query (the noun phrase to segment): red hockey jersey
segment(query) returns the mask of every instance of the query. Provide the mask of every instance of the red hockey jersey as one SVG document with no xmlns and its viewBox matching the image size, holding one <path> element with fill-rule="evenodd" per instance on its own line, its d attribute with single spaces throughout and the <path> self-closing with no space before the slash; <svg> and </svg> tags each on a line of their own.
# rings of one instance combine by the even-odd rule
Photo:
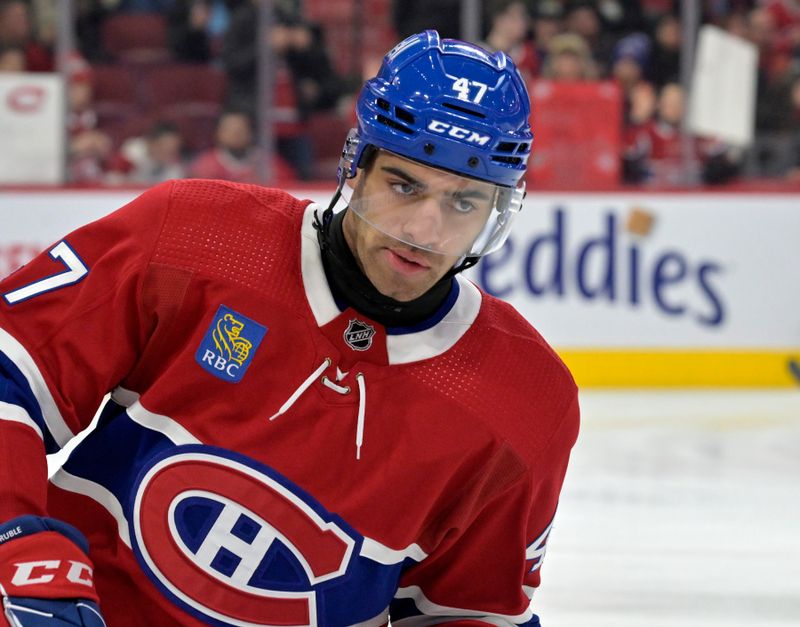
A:
<svg viewBox="0 0 800 627">
<path fill-rule="evenodd" d="M 539 624 L 530 604 L 578 422 L 577 392 L 569 372 L 541 337 L 512 309 L 458 276 L 445 305 L 429 320 L 412 328 L 386 328 L 351 309 L 339 310 L 326 281 L 313 222 L 314 207 L 277 190 L 215 181 L 178 181 L 157 186 L 118 211 L 73 233 L 0 284 L 0 521 L 25 513 L 57 517 L 81 529 L 89 540 L 101 606 L 110 627 L 175 624 L 257 626 L 425 624 L 454 618 L 498 624 Z M 43 448 L 52 453 L 87 426 L 110 391 L 98 423 L 47 485 Z"/>
</svg>

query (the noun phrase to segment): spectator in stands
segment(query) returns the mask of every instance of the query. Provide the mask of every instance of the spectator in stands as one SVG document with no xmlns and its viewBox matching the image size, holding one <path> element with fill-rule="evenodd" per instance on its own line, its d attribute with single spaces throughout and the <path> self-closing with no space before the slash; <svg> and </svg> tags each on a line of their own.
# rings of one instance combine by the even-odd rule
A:
<svg viewBox="0 0 800 627">
<path fill-rule="evenodd" d="M 646 30 L 647 26 L 645 20 L 641 1 L 625 0 L 604 0 L 595 4 L 605 30 L 619 36 Z"/>
<path fill-rule="evenodd" d="M 94 99 L 93 76 L 91 67 L 85 59 L 78 53 L 74 53 L 69 56 L 66 70 L 68 79 L 67 96 L 69 108 L 68 125 L 70 132 L 77 133 L 96 128 L 99 119 L 94 109 Z"/>
<path fill-rule="evenodd" d="M 561 3 L 555 0 L 545 0 L 536 4 L 532 23 L 533 41 L 540 64 L 540 74 L 547 56 L 551 40 L 562 31 L 562 17 L 563 9 Z"/>
<path fill-rule="evenodd" d="M 551 39 L 543 71 L 543 76 L 552 80 L 564 82 L 571 82 L 596 79 L 596 65 L 592 59 L 590 50 L 584 39 L 578 35 L 571 33 L 564 33 L 555 36 Z"/>
<path fill-rule="evenodd" d="M 336 73 L 325 48 L 321 30 L 318 26 L 300 20 L 296 15 L 278 10 L 269 38 L 276 65 L 286 69 L 291 77 L 298 122 L 302 123 L 315 112 L 333 109 L 346 90 L 346 84 Z M 255 115 L 258 57 L 257 35 L 258 9 L 254 2 L 243 2 L 232 12 L 230 25 L 224 40 L 222 58 L 229 80 L 228 107 L 250 111 Z M 277 146 L 280 154 L 290 161 L 294 169 L 302 179 L 312 178 L 313 157 L 310 139 L 299 125 L 297 131 L 279 139 Z"/>
<path fill-rule="evenodd" d="M 21 47 L 13 45 L 0 45 L 0 73 L 22 72 L 26 72 L 26 63 L 25 52 Z"/>
<path fill-rule="evenodd" d="M 756 131 L 755 142 L 751 148 L 748 163 L 748 172 L 752 175 L 762 177 L 781 177 L 795 165 L 795 133 L 800 127 L 800 120 L 797 115 L 797 111 L 793 105 L 794 92 L 797 81 L 796 72 L 788 69 L 775 76 L 762 75 L 757 96 L 755 125 Z"/>
<path fill-rule="evenodd" d="M 659 89 L 666 84 L 680 81 L 680 62 L 682 41 L 681 26 L 679 19 L 674 14 L 666 14 L 659 19 L 655 27 L 652 60 L 648 75 L 651 80 Z"/>
<path fill-rule="evenodd" d="M 112 12 L 104 0 L 81 0 L 75 3 L 75 31 L 77 44 L 82 56 L 92 63 L 105 62 L 108 56 L 103 45 L 101 31 L 103 23 Z"/>
<path fill-rule="evenodd" d="M 794 163 L 794 154 L 792 132 L 797 126 L 797 120 L 792 112 L 791 95 L 795 72 L 786 50 L 778 47 L 778 29 L 776 15 L 764 7 L 757 7 L 747 14 L 747 36 L 758 47 L 759 57 L 758 83 L 756 101 L 755 141 L 749 152 L 748 174 L 762 177 L 782 177 Z"/>
<path fill-rule="evenodd" d="M 779 36 L 774 15 L 762 7 L 751 10 L 748 14 L 747 21 L 749 40 L 757 46 L 759 54 L 759 67 L 764 79 L 768 81 L 786 69 L 788 64 L 788 56 L 775 45 Z"/>
<path fill-rule="evenodd" d="M 59 13 L 58 2 L 51 0 L 27 0 L 30 8 L 30 13 L 33 33 L 36 33 L 36 37 L 40 44 L 49 50 L 54 50 L 56 44 L 58 15 Z"/>
<path fill-rule="evenodd" d="M 725 16 L 721 23 L 721 27 L 730 34 L 745 39 L 749 39 L 748 20 L 747 12 L 739 9 L 730 12 L 730 13 Z"/>
<path fill-rule="evenodd" d="M 646 157 L 649 152 L 651 146 L 645 130 L 647 126 L 655 115 L 657 99 L 657 93 L 652 83 L 645 81 L 639 81 L 630 91 L 623 130 L 623 149 L 622 160 L 623 182 L 628 183 L 640 183 L 646 180 L 648 173 L 648 165 Z"/>
<path fill-rule="evenodd" d="M 622 90 L 627 103 L 629 104 L 631 91 L 643 80 L 648 69 L 651 51 L 651 43 L 649 37 L 643 33 L 632 33 L 619 40 L 613 51 L 611 74 Z"/>
<path fill-rule="evenodd" d="M 68 165 L 70 182 L 85 184 L 98 184 L 104 180 L 107 162 L 112 153 L 113 143 L 110 137 L 98 127 L 98 117 L 93 107 L 94 101 L 91 69 L 88 63 L 76 53 L 69 58 L 67 67 L 68 81 L 67 89 L 68 111 L 67 123 L 69 140 L 69 154 Z"/>
<path fill-rule="evenodd" d="M 800 4 L 795 0 L 763 0 L 764 10 L 770 14 L 775 25 L 776 35 L 775 47 L 784 57 L 800 57 Z"/>
<path fill-rule="evenodd" d="M 540 73 L 540 61 L 534 45 L 530 36 L 531 19 L 526 3 L 521 0 L 491 0 L 487 4 L 487 11 L 486 22 L 488 26 L 488 31 L 485 39 L 480 45 L 490 51 L 503 51 L 512 58 L 525 79 L 529 80 L 536 76 Z"/>
<path fill-rule="evenodd" d="M 301 119 L 307 117 L 311 112 L 333 108 L 343 92 L 341 79 L 337 76 L 324 45 L 323 35 L 319 26 L 302 20 L 294 14 L 278 11 L 269 39 L 276 63 L 286 65 L 294 80 Z M 224 41 L 222 59 L 229 76 L 229 105 L 252 108 L 255 101 L 255 88 L 257 76 L 258 50 L 257 40 L 258 10 L 255 2 L 242 2 L 232 14 L 230 26 Z"/>
<path fill-rule="evenodd" d="M 644 78 L 649 62 L 651 50 L 651 41 L 645 34 L 636 32 L 626 36 L 619 40 L 614 49 L 611 74 L 621 91 L 623 98 L 624 125 L 623 130 L 623 179 L 628 182 L 641 178 L 642 174 L 633 169 L 639 162 L 635 157 L 641 149 L 638 145 L 641 129 L 651 120 L 655 110 L 656 92 L 651 83 Z"/>
<path fill-rule="evenodd" d="M 212 58 L 212 44 L 209 32 L 212 16 L 213 4 L 212 0 L 177 0 L 169 14 L 169 41 L 172 52 L 177 61 L 195 63 L 208 63 Z"/>
<path fill-rule="evenodd" d="M 109 167 L 109 175 L 106 180 L 111 183 L 155 184 L 171 179 L 184 178 L 187 172 L 184 151 L 184 139 L 178 127 L 172 122 L 160 120 L 155 123 L 144 136 L 130 138 L 125 141 Z"/>
<path fill-rule="evenodd" d="M 53 71 L 54 65 L 52 52 L 37 39 L 33 30 L 29 5 L 22 0 L 0 0 L 0 45 L 7 46 L 18 46 L 24 51 L 26 60 L 26 71 L 35 72 L 46 72 Z"/>
<path fill-rule="evenodd" d="M 442 38 L 460 38 L 461 0 L 392 0 L 392 18 L 395 29 L 400 39 L 428 29 L 437 30 Z"/>
<path fill-rule="evenodd" d="M 589 48 L 591 57 L 596 65 L 594 74 L 599 77 L 607 76 L 610 67 L 615 39 L 611 33 L 603 30 L 603 26 L 595 3 L 583 0 L 579 0 L 574 2 L 568 3 L 564 18 L 565 31 L 579 36 L 585 41 Z"/>
<path fill-rule="evenodd" d="M 639 174 L 632 182 L 647 182 L 659 185 L 677 185 L 688 182 L 685 177 L 681 128 L 684 111 L 684 95 L 682 87 L 677 84 L 668 84 L 662 88 L 658 96 L 657 113 L 655 117 L 640 127 L 634 141 L 635 151 L 628 150 L 626 157 L 632 162 L 626 170 L 629 175 Z"/>
<path fill-rule="evenodd" d="M 189 172 L 190 176 L 197 178 L 219 178 L 237 182 L 254 183 L 260 182 L 260 167 L 263 154 L 254 143 L 254 130 L 251 116 L 247 112 L 235 111 L 226 111 L 220 118 L 216 134 L 216 146 L 200 154 L 192 164 Z M 295 178 L 293 171 L 278 157 L 273 162 L 273 177 L 279 180 L 290 180 Z"/>
<path fill-rule="evenodd" d="M 678 0 L 641 0 L 640 2 L 643 19 L 648 26 L 654 27 L 663 16 L 674 12 L 680 3 Z"/>
<path fill-rule="evenodd" d="M 800 183 L 800 76 L 796 76 L 792 84 L 791 91 L 791 110 L 796 123 L 792 133 L 792 160 L 786 174 L 787 180 L 796 183 Z"/>
<path fill-rule="evenodd" d="M 685 112 L 685 97 L 683 88 L 679 84 L 671 83 L 664 86 L 659 93 L 656 117 L 643 125 L 634 141 L 636 150 L 627 152 L 625 156 L 628 161 L 625 170 L 628 175 L 639 174 L 633 182 L 645 182 L 660 186 L 686 185 L 700 181 L 710 184 L 726 182 L 737 176 L 740 165 L 740 155 L 724 143 L 712 138 L 693 138 L 692 163 L 686 164 L 684 160 L 685 147 L 682 132 L 682 125 Z"/>
<path fill-rule="evenodd" d="M 285 43 L 282 49 L 287 65 L 294 80 L 301 120 L 306 120 L 313 112 L 330 110 L 336 107 L 339 99 L 344 93 L 344 82 L 334 69 L 326 49 L 322 28 L 317 24 L 292 20 L 288 20 L 276 26 L 276 30 L 285 29 Z"/>
</svg>

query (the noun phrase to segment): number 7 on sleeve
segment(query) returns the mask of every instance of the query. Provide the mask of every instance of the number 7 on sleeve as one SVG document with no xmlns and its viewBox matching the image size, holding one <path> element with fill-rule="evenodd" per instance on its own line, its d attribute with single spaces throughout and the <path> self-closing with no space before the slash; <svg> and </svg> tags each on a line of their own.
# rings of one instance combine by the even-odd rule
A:
<svg viewBox="0 0 800 627">
<path fill-rule="evenodd" d="M 66 266 L 67 270 L 32 283 L 7 293 L 2 296 L 9 305 L 13 305 L 43 293 L 55 290 L 78 282 L 88 273 L 88 269 L 75 252 L 65 241 L 61 241 L 49 251 L 49 255 L 55 260 L 59 260 Z"/>
</svg>

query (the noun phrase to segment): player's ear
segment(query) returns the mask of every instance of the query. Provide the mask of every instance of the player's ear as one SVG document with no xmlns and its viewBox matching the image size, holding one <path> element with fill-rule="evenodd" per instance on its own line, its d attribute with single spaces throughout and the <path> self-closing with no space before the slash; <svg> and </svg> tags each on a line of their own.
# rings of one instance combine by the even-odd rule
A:
<svg viewBox="0 0 800 627">
<path fill-rule="evenodd" d="M 369 175 L 373 167 L 378 151 L 372 146 L 366 146 L 363 152 L 353 175 L 346 179 L 346 186 L 354 192 L 359 194 L 363 189 Z"/>
<path fill-rule="evenodd" d="M 370 172 L 379 152 L 374 146 L 369 145 L 365 149 L 362 155 L 351 184 L 354 189 L 364 184 L 369 173 Z"/>
<path fill-rule="evenodd" d="M 348 184 L 355 192 L 360 193 L 362 192 L 369 176 L 371 168 L 358 167 L 354 176 L 348 180 Z"/>
</svg>

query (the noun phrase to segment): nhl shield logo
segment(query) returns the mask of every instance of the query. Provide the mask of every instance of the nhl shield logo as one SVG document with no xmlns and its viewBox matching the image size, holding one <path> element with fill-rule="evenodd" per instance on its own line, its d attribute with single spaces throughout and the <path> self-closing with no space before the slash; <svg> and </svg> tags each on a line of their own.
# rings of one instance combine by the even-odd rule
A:
<svg viewBox="0 0 800 627">
<path fill-rule="evenodd" d="M 344 333 L 344 338 L 347 344 L 353 349 L 357 351 L 365 351 L 369 349 L 372 343 L 372 339 L 375 334 L 375 328 L 363 322 L 356 319 L 351 319 L 347 328 Z"/>
</svg>

